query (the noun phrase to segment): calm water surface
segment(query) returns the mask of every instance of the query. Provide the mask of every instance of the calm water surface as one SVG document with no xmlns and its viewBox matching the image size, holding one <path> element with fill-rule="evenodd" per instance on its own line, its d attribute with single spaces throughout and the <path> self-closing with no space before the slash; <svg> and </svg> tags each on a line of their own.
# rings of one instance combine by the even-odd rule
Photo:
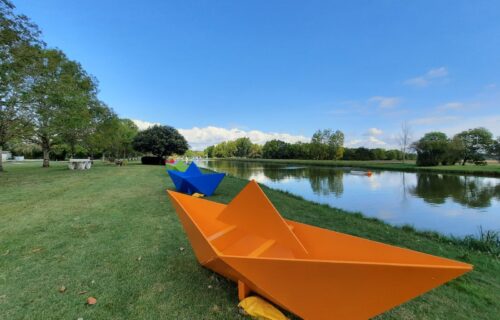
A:
<svg viewBox="0 0 500 320">
<path fill-rule="evenodd" d="M 246 179 L 253 179 L 272 188 L 288 191 L 301 196 L 308 200 L 326 204 L 347 210 L 360 212 L 367 216 L 375 217 L 395 225 L 409 224 L 420 230 L 431 230 L 453 236 L 477 235 L 480 227 L 484 230 L 500 230 L 500 178 L 477 177 L 445 174 L 413 173 L 386 171 L 374 171 L 371 177 L 358 174 L 355 168 L 337 168 L 240 162 L 220 160 L 199 161 L 200 166 Z"/>
</svg>

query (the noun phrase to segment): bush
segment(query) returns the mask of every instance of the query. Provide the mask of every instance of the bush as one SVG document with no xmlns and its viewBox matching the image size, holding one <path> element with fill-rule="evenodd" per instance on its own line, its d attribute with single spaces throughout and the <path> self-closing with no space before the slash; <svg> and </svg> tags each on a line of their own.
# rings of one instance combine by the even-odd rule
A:
<svg viewBox="0 0 500 320">
<path fill-rule="evenodd" d="M 165 165 L 165 160 L 161 157 L 148 156 L 145 156 L 141 157 L 141 163 L 145 165 Z"/>
</svg>

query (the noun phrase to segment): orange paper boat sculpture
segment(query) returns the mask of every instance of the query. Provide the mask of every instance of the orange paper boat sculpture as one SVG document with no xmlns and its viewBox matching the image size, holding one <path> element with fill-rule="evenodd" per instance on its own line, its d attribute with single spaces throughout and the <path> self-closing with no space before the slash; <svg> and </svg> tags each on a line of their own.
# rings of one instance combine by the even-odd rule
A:
<svg viewBox="0 0 500 320">
<path fill-rule="evenodd" d="M 239 298 L 243 299 L 252 291 L 305 319 L 368 319 L 426 292 L 471 270 L 471 265 L 377 242 L 284 219 L 268 199 L 256 182 L 252 181 L 227 205 L 193 197 L 172 191 L 168 191 L 174 206 L 200 264 L 238 283 Z"/>
</svg>

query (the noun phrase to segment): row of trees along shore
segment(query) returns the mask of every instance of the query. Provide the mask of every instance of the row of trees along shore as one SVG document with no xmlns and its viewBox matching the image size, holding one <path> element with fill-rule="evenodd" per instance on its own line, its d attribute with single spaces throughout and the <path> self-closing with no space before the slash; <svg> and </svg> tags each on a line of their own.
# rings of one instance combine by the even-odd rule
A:
<svg viewBox="0 0 500 320">
<path fill-rule="evenodd" d="M 492 133 L 485 128 L 480 127 L 463 131 L 450 138 L 444 133 L 435 131 L 427 133 L 420 139 L 412 144 L 412 148 L 417 152 L 417 165 L 424 166 L 449 165 L 453 165 L 457 163 L 464 165 L 468 162 L 479 165 L 483 165 L 487 164 L 486 159 L 489 158 L 500 161 L 500 136 L 494 139 Z"/>
<path fill-rule="evenodd" d="M 356 148 L 348 148 L 344 147 L 344 134 L 338 130 L 325 129 L 316 131 L 313 135 L 310 142 L 305 143 L 303 142 L 289 143 L 279 140 L 272 140 L 267 142 L 263 145 L 252 143 L 250 139 L 246 137 L 241 138 L 231 141 L 223 142 L 209 147 L 204 150 L 205 155 L 210 158 L 228 158 L 232 157 L 274 159 L 296 159 L 319 160 L 392 160 L 415 159 L 416 155 L 411 153 L 404 153 L 397 149 L 387 150 L 381 148 L 371 149 L 362 147 Z"/>
<path fill-rule="evenodd" d="M 17 155 L 24 155 L 30 158 L 43 158 L 43 167 L 48 167 L 50 160 L 62 160 L 73 156 L 97 158 L 127 158 L 136 156 L 140 153 L 150 153 L 161 156 L 175 152 L 184 152 L 187 148 L 187 141 L 173 128 L 165 126 L 150 130 L 138 136 L 139 129 L 130 119 L 119 119 L 116 113 L 97 97 L 98 91 L 98 81 L 85 71 L 79 63 L 68 58 L 61 50 L 50 48 L 41 39 L 41 33 L 38 27 L 27 17 L 14 12 L 15 6 L 8 0 L 0 0 L 0 152 L 7 149 Z M 153 147 L 165 141 L 165 137 L 175 137 L 160 147 Z M 0 171 L 4 170 L 0 156 Z M 145 138 L 148 134 L 153 137 Z"/>
<path fill-rule="evenodd" d="M 210 158 L 223 158 L 238 157 L 243 158 L 326 160 L 417 160 L 417 165 L 424 166 L 462 164 L 469 162 L 477 164 L 486 164 L 485 159 L 490 158 L 500 160 L 500 136 L 495 141 L 491 132 L 484 128 L 476 128 L 461 132 L 450 139 L 443 133 L 431 132 L 426 134 L 419 140 L 411 144 L 405 137 L 404 150 L 415 151 L 411 153 L 396 149 L 387 150 L 382 148 L 369 149 L 364 147 L 354 148 L 344 148 L 344 135 L 341 131 L 325 130 L 318 130 L 313 136 L 310 142 L 306 143 L 302 142 L 290 143 L 279 140 L 271 140 L 262 145 L 252 143 L 250 139 L 246 137 L 224 142 L 207 147 L 204 151 L 205 155 Z"/>
</svg>

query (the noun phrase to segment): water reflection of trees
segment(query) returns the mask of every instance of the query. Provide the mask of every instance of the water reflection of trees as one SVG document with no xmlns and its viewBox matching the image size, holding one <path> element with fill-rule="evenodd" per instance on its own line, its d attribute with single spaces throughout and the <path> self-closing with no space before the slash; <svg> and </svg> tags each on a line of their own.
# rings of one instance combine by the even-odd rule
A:
<svg viewBox="0 0 500 320">
<path fill-rule="evenodd" d="M 317 194 L 326 195 L 334 194 L 336 197 L 340 197 L 343 193 L 344 190 L 343 185 L 343 178 L 344 172 L 341 170 L 331 169 L 309 168 L 309 178 L 312 190 Z"/>
<path fill-rule="evenodd" d="M 251 179 L 252 175 L 253 175 L 262 171 L 262 166 L 255 163 L 247 162 L 217 160 L 213 161 L 207 161 L 202 164 L 210 169 L 221 172 L 224 172 L 231 175 L 245 179 Z"/>
<path fill-rule="evenodd" d="M 341 196 L 343 192 L 343 171 L 335 169 L 331 169 L 310 167 L 294 168 L 280 168 L 265 166 L 263 171 L 266 177 L 276 182 L 291 178 L 300 180 L 305 179 L 309 180 L 312 189 L 315 194 L 328 195 L 333 194 L 337 197 Z"/>
<path fill-rule="evenodd" d="M 256 175 L 262 174 L 273 182 L 279 182 L 284 180 L 293 179 L 301 180 L 305 179 L 309 180 L 312 189 L 315 194 L 328 195 L 334 194 L 337 198 L 341 196 L 344 190 L 343 185 L 343 176 L 344 172 L 342 170 L 327 168 L 303 167 L 293 167 L 280 165 L 266 164 L 259 164 L 248 162 L 225 161 L 207 161 L 204 165 L 208 168 L 219 171 L 225 172 L 232 175 L 246 179 L 250 179 Z"/>
<path fill-rule="evenodd" d="M 434 204 L 442 204 L 449 198 L 455 202 L 468 207 L 475 208 L 485 208 L 491 206 L 492 197 L 500 200 L 500 182 L 493 182 L 488 178 L 468 176 L 429 174 L 418 174 L 417 176 L 417 182 L 415 186 L 409 188 L 410 194 L 423 198 L 426 202 Z"/>
</svg>

